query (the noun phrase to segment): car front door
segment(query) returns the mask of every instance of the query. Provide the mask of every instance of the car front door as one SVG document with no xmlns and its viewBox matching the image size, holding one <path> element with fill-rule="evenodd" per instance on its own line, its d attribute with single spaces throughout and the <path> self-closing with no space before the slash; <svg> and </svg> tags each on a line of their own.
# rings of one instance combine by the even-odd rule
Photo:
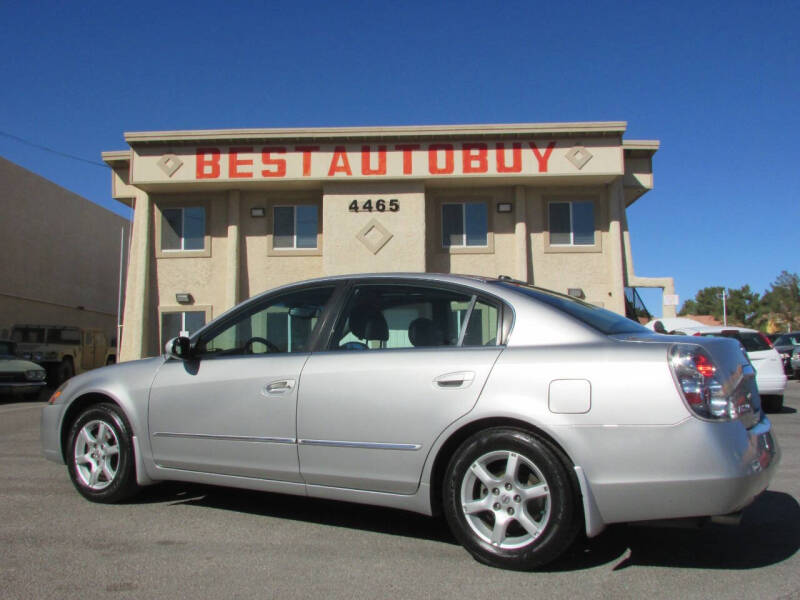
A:
<svg viewBox="0 0 800 600">
<path fill-rule="evenodd" d="M 312 354 L 303 370 L 298 407 L 298 448 L 302 475 L 307 484 L 408 494 L 416 492 L 426 457 L 434 441 L 449 424 L 472 409 L 501 350 L 499 330 L 500 305 L 466 291 L 412 284 L 365 284 L 355 286 L 331 336 L 327 351 Z"/>
<path fill-rule="evenodd" d="M 323 310 L 334 290 L 333 285 L 289 291 L 245 304 L 230 316 L 211 325 L 197 337 L 190 360 L 169 359 L 159 370 L 151 387 L 149 406 L 149 431 L 155 462 L 161 467 L 284 481 L 300 482 L 296 442 L 296 400 L 301 373 L 309 355 L 309 346 L 316 333 Z"/>
</svg>

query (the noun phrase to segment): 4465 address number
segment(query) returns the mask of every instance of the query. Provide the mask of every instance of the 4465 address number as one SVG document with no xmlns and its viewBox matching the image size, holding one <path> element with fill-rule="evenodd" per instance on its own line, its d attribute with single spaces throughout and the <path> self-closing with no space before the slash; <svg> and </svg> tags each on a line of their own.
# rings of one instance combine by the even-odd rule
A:
<svg viewBox="0 0 800 600">
<path fill-rule="evenodd" d="M 349 205 L 349 211 L 354 212 L 358 212 L 362 211 L 367 212 L 371 212 L 375 211 L 380 212 L 384 212 L 388 210 L 390 212 L 398 212 L 400 207 L 398 199 L 389 199 L 388 201 L 384 199 L 378 199 L 373 203 L 373 199 L 368 199 L 364 201 L 359 205 L 359 201 L 354 199 Z"/>
</svg>

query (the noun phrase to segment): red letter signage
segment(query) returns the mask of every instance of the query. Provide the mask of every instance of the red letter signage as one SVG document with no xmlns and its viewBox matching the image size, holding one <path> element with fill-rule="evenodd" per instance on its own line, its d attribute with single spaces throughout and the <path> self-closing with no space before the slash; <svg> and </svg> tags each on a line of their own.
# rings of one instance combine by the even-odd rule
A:
<svg viewBox="0 0 800 600">
<path fill-rule="evenodd" d="M 219 148 L 197 148 L 196 153 L 196 179 L 217 179 L 220 175 L 220 152 Z"/>
<path fill-rule="evenodd" d="M 542 155 L 540 152 L 535 142 L 529 142 L 529 144 L 538 161 L 538 172 L 548 172 L 548 160 L 557 142 L 552 142 L 548 143 L 546 151 Z"/>
<path fill-rule="evenodd" d="M 362 146 L 361 159 L 361 171 L 363 175 L 385 175 L 387 171 L 386 164 L 386 153 L 387 147 L 384 145 L 378 145 L 378 166 L 374 170 L 370 165 L 371 149 L 369 145 Z"/>
<path fill-rule="evenodd" d="M 462 149 L 462 161 L 463 173 L 486 173 L 488 170 L 488 152 L 486 143 L 464 143 Z"/>
<path fill-rule="evenodd" d="M 261 171 L 262 177 L 284 177 L 286 174 L 286 160 L 283 158 L 272 158 L 271 153 L 286 154 L 286 148 L 275 146 L 273 147 L 264 147 L 262 150 L 262 164 L 266 167 L 273 167 L 272 169 L 266 168 Z"/>
<path fill-rule="evenodd" d="M 432 174 L 449 174 L 453 173 L 454 167 L 453 144 L 431 144 L 429 147 L 429 172 Z M 445 155 L 445 161 L 444 166 L 439 166 L 438 160 L 440 151 L 444 151 Z"/>
<path fill-rule="evenodd" d="M 253 163 L 253 159 L 239 159 L 239 153 L 252 153 L 253 149 L 252 147 L 231 147 L 229 153 L 229 178 L 253 178 L 253 171 L 241 171 L 239 167 L 252 167 Z"/>
</svg>

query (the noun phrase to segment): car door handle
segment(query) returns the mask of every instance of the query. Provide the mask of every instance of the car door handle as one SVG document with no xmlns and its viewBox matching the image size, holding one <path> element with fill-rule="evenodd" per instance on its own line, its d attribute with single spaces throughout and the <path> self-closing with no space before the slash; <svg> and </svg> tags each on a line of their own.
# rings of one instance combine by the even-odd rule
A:
<svg viewBox="0 0 800 600">
<path fill-rule="evenodd" d="M 441 388 L 455 389 L 468 387 L 471 384 L 475 377 L 475 373 L 471 371 L 463 371 L 461 372 L 456 372 L 443 374 L 436 377 L 433 380 L 436 385 Z"/>
<path fill-rule="evenodd" d="M 268 384 L 261 390 L 264 395 L 279 395 L 284 394 L 292 390 L 296 383 L 294 379 L 287 379 L 281 380 L 274 381 Z"/>
</svg>

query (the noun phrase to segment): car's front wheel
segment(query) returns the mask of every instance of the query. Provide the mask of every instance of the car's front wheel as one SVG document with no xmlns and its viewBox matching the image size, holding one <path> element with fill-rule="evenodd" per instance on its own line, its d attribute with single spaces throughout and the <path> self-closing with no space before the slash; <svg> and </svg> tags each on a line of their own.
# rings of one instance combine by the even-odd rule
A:
<svg viewBox="0 0 800 600">
<path fill-rule="evenodd" d="M 579 495 L 570 474 L 556 450 L 539 438 L 525 431 L 508 428 L 495 428 L 480 432 L 464 442 L 451 459 L 444 481 L 444 512 L 453 534 L 474 557 L 483 563 L 498 567 L 522 570 L 528 570 L 544 565 L 561 555 L 573 541 L 580 525 Z"/>
<path fill-rule="evenodd" d="M 68 437 L 66 457 L 70 476 L 76 488 L 84 497 L 95 502 L 110 503 L 121 501 L 133 495 L 139 489 L 136 482 L 134 460 L 130 428 L 125 418 L 115 405 L 108 403 L 101 403 L 85 409 L 72 424 Z"/>
</svg>

